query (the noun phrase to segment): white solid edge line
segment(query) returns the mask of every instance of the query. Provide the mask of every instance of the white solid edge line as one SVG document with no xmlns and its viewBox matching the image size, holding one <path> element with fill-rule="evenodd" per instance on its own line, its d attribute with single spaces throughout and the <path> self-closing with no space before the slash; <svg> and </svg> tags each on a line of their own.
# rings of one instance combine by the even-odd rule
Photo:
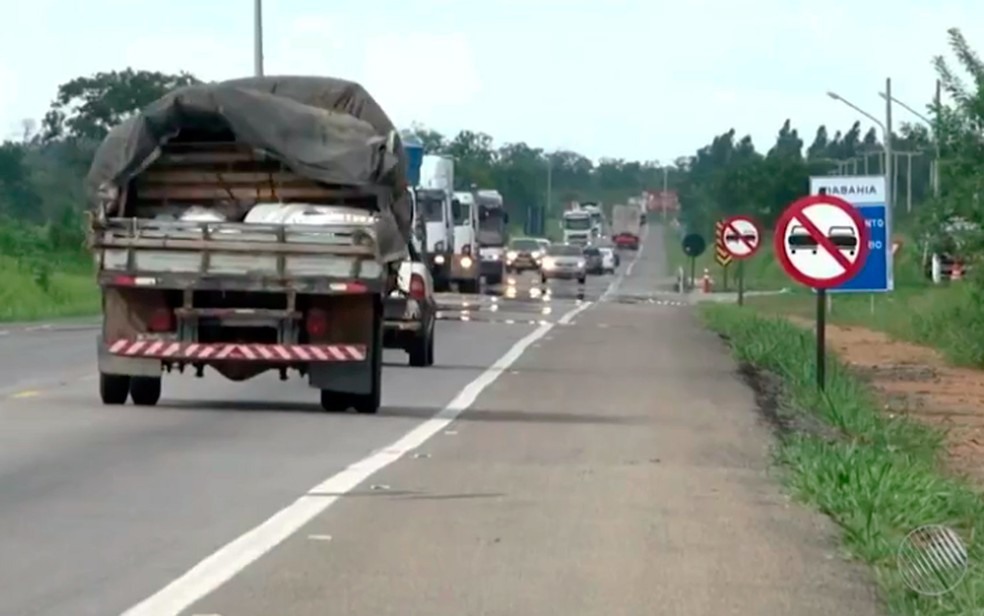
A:
<svg viewBox="0 0 984 616">
<path fill-rule="evenodd" d="M 176 616 L 220 587 L 299 530 L 306 524 L 337 501 L 340 496 L 352 491 L 371 476 L 420 446 L 445 428 L 474 403 L 480 393 L 521 357 L 527 348 L 548 333 L 556 324 L 545 323 L 518 341 L 502 356 L 474 380 L 469 383 L 438 413 L 413 429 L 395 442 L 354 463 L 311 489 L 307 493 L 260 524 L 217 550 L 159 591 L 124 612 L 121 616 Z M 565 324 L 595 304 L 591 302 L 585 302 L 560 317 L 558 323 Z M 642 246 L 625 272 L 609 285 L 606 295 L 627 275 L 642 252 Z"/>
<path fill-rule="evenodd" d="M 635 265 L 642 255 L 645 248 L 645 240 L 648 238 L 649 228 L 647 224 L 640 240 L 639 248 L 633 258 L 629 263 L 624 271 L 611 283 L 606 291 L 600 296 L 599 301 L 607 301 L 608 298 L 619 289 L 625 277 L 631 276 Z"/>
</svg>

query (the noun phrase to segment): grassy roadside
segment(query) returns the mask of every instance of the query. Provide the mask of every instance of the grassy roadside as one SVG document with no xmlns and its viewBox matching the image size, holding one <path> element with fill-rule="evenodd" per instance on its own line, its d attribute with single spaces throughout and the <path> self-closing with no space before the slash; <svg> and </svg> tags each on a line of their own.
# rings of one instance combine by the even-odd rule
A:
<svg viewBox="0 0 984 616">
<path fill-rule="evenodd" d="M 750 290 L 779 290 L 793 285 L 773 256 L 771 244 L 771 236 L 766 236 L 761 250 L 754 256 L 744 262 L 745 289 Z M 669 265 L 674 273 L 679 267 L 683 267 L 689 275 L 690 260 L 682 251 L 681 242 L 682 238 L 680 229 L 668 225 L 664 228 L 664 244 L 667 248 Z M 715 262 L 715 250 L 713 237 L 704 237 L 708 247 L 703 254 L 696 259 L 696 273 L 699 278 L 706 267 L 715 282 L 715 289 L 723 290 L 724 278 L 724 269 Z M 737 262 L 733 261 L 727 269 L 727 275 L 730 280 L 729 290 L 736 290 L 735 276 L 737 275 Z"/>
<path fill-rule="evenodd" d="M 929 283 L 922 270 L 921 256 L 907 234 L 899 233 L 906 246 L 894 257 L 895 290 L 889 293 L 873 294 L 832 294 L 828 316 L 830 322 L 841 325 L 860 326 L 884 332 L 895 338 L 935 348 L 951 362 L 959 365 L 984 367 L 984 285 L 966 282 L 936 286 Z M 773 255 L 771 239 L 767 237 L 760 252 L 745 263 L 746 288 L 750 290 L 770 290 L 790 288 L 792 292 L 786 294 L 751 297 L 746 299 L 748 306 L 766 314 L 798 316 L 813 319 L 816 310 L 814 293 L 791 280 L 780 267 Z M 680 247 L 680 231 L 667 226 L 664 230 L 669 263 L 675 272 L 678 266 L 690 266 Z M 714 261 L 713 244 L 697 260 L 698 277 L 705 267 L 709 269 L 720 291 L 723 285 L 722 269 Z M 733 263 L 730 269 L 733 277 L 736 267 Z"/>
<path fill-rule="evenodd" d="M 101 307 L 100 298 L 91 270 L 81 263 L 57 262 L 52 265 L 27 265 L 9 257 L 0 256 L 0 321 L 28 321 L 46 318 L 80 316 L 98 313 Z"/>
<path fill-rule="evenodd" d="M 974 614 L 984 600 L 984 546 L 980 538 L 984 532 L 984 502 L 976 492 L 939 472 L 940 434 L 915 423 L 881 413 L 870 390 L 844 367 L 835 362 L 828 370 L 829 385 L 825 396 L 816 391 L 813 335 L 781 318 L 765 316 L 733 305 L 705 305 L 702 315 L 710 328 L 727 337 L 739 362 L 756 370 L 761 395 L 763 384 L 775 394 L 775 418 L 782 429 L 776 457 L 784 470 L 784 482 L 796 498 L 821 510 L 840 526 L 844 543 L 851 555 L 872 565 L 891 614 L 930 616 L 952 616 Z M 901 540 L 911 530 L 925 524 L 945 524 L 955 529 L 969 545 L 970 571 L 956 590 L 937 598 L 924 597 L 907 590 L 896 567 L 895 557 Z"/>
</svg>

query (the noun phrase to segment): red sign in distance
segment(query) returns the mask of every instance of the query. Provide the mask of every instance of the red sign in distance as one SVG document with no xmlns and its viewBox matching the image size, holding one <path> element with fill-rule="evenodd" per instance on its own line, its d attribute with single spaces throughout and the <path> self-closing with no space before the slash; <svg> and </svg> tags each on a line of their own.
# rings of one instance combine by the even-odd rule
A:
<svg viewBox="0 0 984 616">
<path fill-rule="evenodd" d="M 747 216 L 737 215 L 724 220 L 718 240 L 721 246 L 735 259 L 744 259 L 749 258 L 755 254 L 761 246 L 762 235 L 760 227 L 754 220 Z M 727 241 L 729 237 L 735 237 L 734 241 Z"/>
<path fill-rule="evenodd" d="M 776 257 L 788 275 L 796 281 L 815 289 L 827 289 L 839 286 L 852 279 L 863 268 L 869 249 L 867 228 L 863 217 L 849 202 L 832 195 L 811 195 L 796 200 L 782 213 L 777 221 L 773 240 Z M 835 242 L 854 239 L 854 245 L 839 246 Z"/>
</svg>

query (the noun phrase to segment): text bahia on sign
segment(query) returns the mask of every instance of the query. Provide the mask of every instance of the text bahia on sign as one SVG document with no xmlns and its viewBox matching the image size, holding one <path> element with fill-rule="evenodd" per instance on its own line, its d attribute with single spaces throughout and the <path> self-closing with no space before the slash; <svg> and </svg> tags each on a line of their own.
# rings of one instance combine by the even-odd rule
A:
<svg viewBox="0 0 984 616">
<path fill-rule="evenodd" d="M 884 176 L 820 176 L 810 178 L 810 195 L 825 194 L 841 198 L 854 206 L 864 220 L 868 236 L 867 257 L 860 271 L 855 276 L 844 282 L 828 289 L 832 293 L 857 292 L 886 292 L 894 289 L 893 260 L 891 245 L 890 215 L 886 203 L 886 185 Z"/>
</svg>

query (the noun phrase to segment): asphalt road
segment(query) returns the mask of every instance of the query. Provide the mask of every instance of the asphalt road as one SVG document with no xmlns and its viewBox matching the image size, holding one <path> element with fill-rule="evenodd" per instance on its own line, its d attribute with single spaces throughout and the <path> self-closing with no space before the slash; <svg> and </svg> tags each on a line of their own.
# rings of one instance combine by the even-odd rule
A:
<svg viewBox="0 0 984 616">
<path fill-rule="evenodd" d="M 818 516 L 790 505 L 767 474 L 769 432 L 758 419 L 753 398 L 718 340 L 698 325 L 690 307 L 667 292 L 661 233 L 655 232 L 635 263 L 624 262 L 622 275 L 540 288 L 529 275 L 482 296 L 442 295 L 436 366 L 408 369 L 402 351 L 386 357 L 384 408 L 379 416 L 325 415 L 304 383 L 264 378 L 240 384 L 188 376 L 167 382 L 159 408 L 101 407 L 96 400 L 91 329 L 16 329 L 0 337 L 0 362 L 18 367 L 0 377 L 4 395 L 0 421 L 0 614 L 168 616 L 472 615 L 569 614 L 606 616 L 650 614 L 775 616 L 880 613 L 864 575 L 838 561 L 831 526 Z"/>
<path fill-rule="evenodd" d="M 598 299 L 613 277 L 592 277 L 581 290 L 575 283 L 552 282 L 546 294 L 530 274 L 481 296 L 442 295 L 434 367 L 410 369 L 403 351 L 386 351 L 383 409 L 378 416 L 329 415 L 319 411 L 317 392 L 298 379 L 282 382 L 270 374 L 237 385 L 214 375 L 165 377 L 164 397 L 157 408 L 103 407 L 98 403 L 95 358 L 96 324 L 93 320 L 0 327 L 0 528 L 0 615 L 80 616 L 118 614 L 153 593 L 214 550 L 253 527 L 322 480 L 400 437 L 441 408 L 522 338 L 585 300 Z"/>
</svg>

